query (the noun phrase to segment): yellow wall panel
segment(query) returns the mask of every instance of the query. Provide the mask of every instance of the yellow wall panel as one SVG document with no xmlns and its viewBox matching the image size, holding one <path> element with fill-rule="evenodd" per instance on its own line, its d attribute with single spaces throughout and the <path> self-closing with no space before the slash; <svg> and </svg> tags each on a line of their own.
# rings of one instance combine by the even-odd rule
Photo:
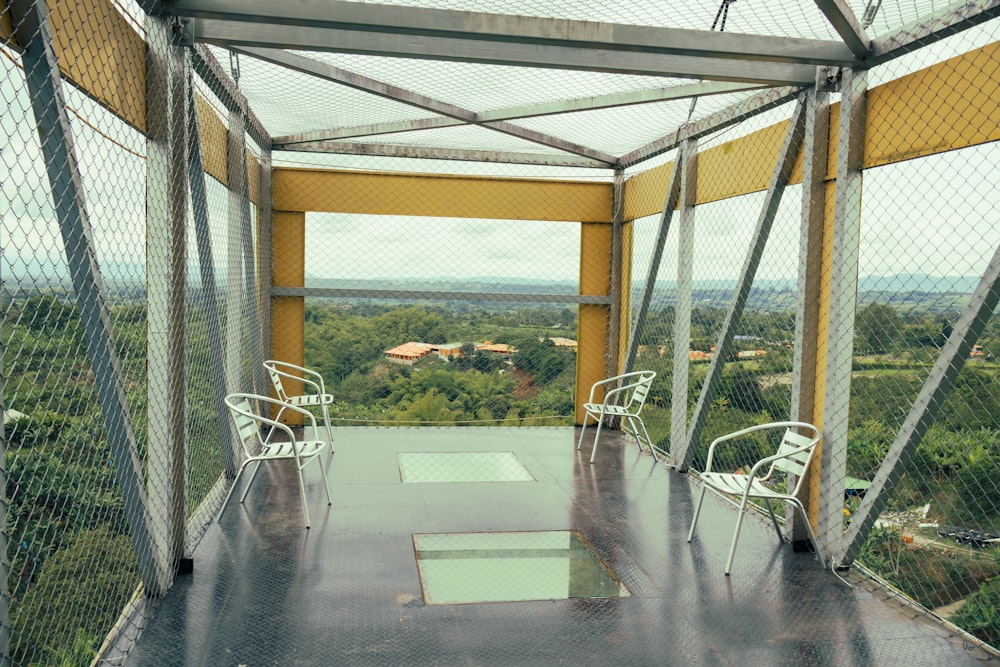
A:
<svg viewBox="0 0 1000 667">
<path fill-rule="evenodd" d="M 611 184 L 477 178 L 470 177 L 344 172 L 322 170 L 278 168 L 272 171 L 272 193 L 275 210 L 476 218 L 608 222 L 611 215 Z"/>
<path fill-rule="evenodd" d="M 260 188 L 261 182 L 260 163 L 256 157 L 248 150 L 246 153 L 249 197 L 252 202 L 259 206 L 261 205 L 261 195 Z"/>
<path fill-rule="evenodd" d="M 208 101 L 200 96 L 196 96 L 199 129 L 203 166 L 204 172 L 225 185 L 228 185 L 227 160 L 228 133 L 226 126 Z"/>
<path fill-rule="evenodd" d="M 274 286 L 285 287 L 303 287 L 305 279 L 305 214 L 296 212 L 274 212 L 272 216 L 272 282 Z M 275 316 L 273 325 L 278 328 L 278 322 Z"/>
<path fill-rule="evenodd" d="M 7 42 L 11 42 L 14 35 L 13 26 L 9 15 L 9 11 L 5 3 L 0 3 L 0 40 Z"/>
<path fill-rule="evenodd" d="M 704 151 L 699 151 L 698 162 L 696 205 L 767 189 L 772 178 L 775 164 L 789 126 L 789 121 L 784 121 L 748 135 Z"/>
<path fill-rule="evenodd" d="M 145 88 L 146 62 L 146 47 L 143 40 L 108 0 L 74 0 L 70 2 L 47 0 L 53 34 L 54 48 L 63 76 L 101 103 L 126 122 L 144 132 L 146 127 Z"/>
<path fill-rule="evenodd" d="M 924 69 L 872 89 L 867 97 L 865 168 L 872 167 L 994 141 L 1000 139 L 1000 43 L 994 43 Z"/>
<path fill-rule="evenodd" d="M 666 194 L 672 175 L 675 163 L 671 162 L 653 168 L 629 178 L 625 183 L 624 208 L 624 220 L 632 220 L 661 213 L 665 202 Z"/>
</svg>

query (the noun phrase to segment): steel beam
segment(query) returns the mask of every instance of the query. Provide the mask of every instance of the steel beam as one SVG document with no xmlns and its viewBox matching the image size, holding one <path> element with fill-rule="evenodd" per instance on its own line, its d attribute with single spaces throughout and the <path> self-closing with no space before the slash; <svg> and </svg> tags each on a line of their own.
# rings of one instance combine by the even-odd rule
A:
<svg viewBox="0 0 1000 667">
<path fill-rule="evenodd" d="M 199 25 L 210 21 L 242 25 L 248 29 L 261 24 L 271 24 L 292 29 L 305 28 L 353 33 L 377 39 L 388 34 L 397 42 L 420 43 L 435 51 L 435 40 L 461 40 L 485 44 L 496 42 L 524 50 L 531 46 L 568 46 L 582 51 L 643 52 L 730 59 L 775 61 L 797 63 L 847 65 L 854 63 L 854 54 L 842 44 L 834 41 L 796 38 L 784 38 L 777 41 L 766 35 L 741 34 L 506 14 L 498 14 L 341 1 L 301 2 L 280 5 L 268 0 L 172 0 L 161 3 L 162 11 L 177 16 L 199 18 L 194 29 L 198 35 Z M 293 43 L 290 48 L 306 48 L 304 44 Z M 337 44 L 335 38 L 326 44 Z"/>
<path fill-rule="evenodd" d="M 612 377 L 621 373 L 619 365 L 622 350 L 621 335 L 622 293 L 623 289 L 630 289 L 630 285 L 623 275 L 623 251 L 624 171 L 619 169 L 614 172 L 612 191 L 611 245 L 609 294 L 612 298 L 609 305 L 608 346 L 606 377 Z"/>
<path fill-rule="evenodd" d="M 460 120 L 464 123 L 474 123 L 488 129 L 570 153 L 594 159 L 611 165 L 617 160 L 615 156 L 571 142 L 502 121 L 477 124 L 474 111 L 441 101 L 306 57 L 273 49 L 235 48 L 232 50 L 269 62 L 372 94 Z"/>
<path fill-rule="evenodd" d="M 549 153 L 528 153 L 484 150 L 430 147 L 407 145 L 352 142 L 317 142 L 284 146 L 275 146 L 273 150 L 282 150 L 294 152 L 353 155 L 458 161 L 465 161 L 571 167 L 608 169 L 610 165 L 603 161 L 573 155 Z"/>
<path fill-rule="evenodd" d="M 622 373 L 627 373 L 632 371 L 638 348 L 644 329 L 649 307 L 655 287 L 662 258 L 663 251 L 670 227 L 671 218 L 679 200 L 681 184 L 679 161 L 674 166 L 667 190 L 652 254 L 634 323 L 631 328 L 629 345 Z"/>
<path fill-rule="evenodd" d="M 965 2 L 957 2 L 947 6 L 942 10 L 905 27 L 896 33 L 874 41 L 871 55 L 866 63 L 869 67 L 886 62 L 934 43 L 965 30 L 1000 17 L 1000 0 L 969 0 Z"/>
<path fill-rule="evenodd" d="M 249 350 L 241 349 L 241 354 L 250 361 L 249 377 L 241 377 L 241 381 L 250 381 L 250 392 L 260 394 L 266 392 L 260 327 L 258 282 L 256 272 L 258 267 L 254 244 L 253 224 L 250 199 L 245 136 L 245 117 L 239 110 L 231 110 L 229 116 L 228 140 L 227 144 L 229 184 L 229 200 L 231 221 L 238 229 L 242 269 L 240 274 L 243 283 L 241 320 L 240 325 L 241 335 L 249 346 Z M 235 274 L 229 280 L 235 281 Z"/>
<path fill-rule="evenodd" d="M 123 508 L 136 554 L 139 574 L 148 595 L 160 595 L 167 591 L 170 581 L 169 564 L 156 546 L 150 522 L 142 463 L 138 456 L 134 429 L 131 421 L 103 285 L 68 116 L 45 3 L 40 1 L 12 0 L 8 6 L 22 52 L 22 61 L 36 127 L 74 291 L 76 295 L 97 397 L 101 408 L 117 481 L 123 496 Z"/>
<path fill-rule="evenodd" d="M 838 148 L 834 218 L 826 372 L 822 407 L 823 415 L 817 526 L 817 536 L 820 548 L 825 553 L 832 554 L 843 533 L 843 498 L 846 473 L 850 394 L 857 293 L 858 256 L 860 239 L 862 172 L 866 106 L 867 75 L 865 71 L 844 70 L 843 74 L 837 144 Z"/>
<path fill-rule="evenodd" d="M 684 125 L 673 132 L 624 155 L 619 158 L 619 164 L 627 168 L 664 153 L 675 149 L 688 139 L 698 139 L 736 124 L 795 99 L 802 89 L 797 87 L 783 87 L 768 89 L 721 111 L 712 114 L 696 122 Z"/>
<path fill-rule="evenodd" d="M 208 210 L 207 195 L 201 149 L 196 100 L 194 94 L 193 83 L 189 77 L 188 119 L 189 127 L 189 148 L 188 177 L 201 282 L 200 301 L 205 317 L 217 422 L 221 446 L 221 456 L 225 476 L 229 479 L 234 479 L 236 475 L 235 454 L 238 444 L 224 400 L 227 393 L 222 321 L 219 316 L 220 310 Z"/>
<path fill-rule="evenodd" d="M 608 295 L 571 295 L 527 293 L 444 291 L 405 290 L 357 288 L 275 287 L 270 290 L 273 297 L 309 297 L 385 299 L 396 300 L 430 300 L 518 303 L 546 303 L 610 305 L 612 297 Z"/>
<path fill-rule="evenodd" d="M 201 18 L 194 25 L 195 39 L 227 48 L 253 47 L 323 51 L 427 60 L 470 62 L 497 65 L 592 71 L 651 76 L 746 82 L 773 85 L 806 84 L 814 80 L 816 65 L 735 58 L 726 59 L 704 56 L 677 55 L 666 53 L 608 49 L 598 50 L 575 46 L 505 42 L 485 38 L 467 39 L 424 37 L 401 39 L 395 34 L 259 23 L 236 23 Z M 773 45 L 781 42 L 768 37 L 767 41 Z"/>
<path fill-rule="evenodd" d="M 199 76 L 226 107 L 230 111 L 239 111 L 245 114 L 247 118 L 247 131 L 261 150 L 267 149 L 271 143 L 270 137 L 263 125 L 249 106 L 245 98 L 208 48 L 203 45 L 198 45 L 191 50 L 193 71 Z"/>
<path fill-rule="evenodd" d="M 615 93 L 584 98 L 510 107 L 474 113 L 474 121 L 480 123 L 559 114 L 643 104 L 760 89 L 761 84 L 753 84 L 718 82 L 699 82 L 689 84 Z M 454 118 L 437 116 L 409 120 L 323 130 L 273 137 L 272 144 L 277 148 L 284 148 L 291 144 L 388 134 L 463 125 L 468 123 Z"/>
<path fill-rule="evenodd" d="M 682 465 L 678 466 L 678 461 L 682 461 L 686 451 L 687 419 L 690 362 L 689 355 L 693 292 L 693 271 L 695 207 L 697 184 L 697 139 L 684 141 L 675 169 L 680 169 L 679 199 L 680 203 L 676 299 L 673 350 L 670 453 L 671 465 L 682 471 L 687 469 Z"/>
<path fill-rule="evenodd" d="M 817 369 L 817 354 L 820 341 L 819 321 L 820 316 L 823 237 L 827 186 L 825 182 L 828 157 L 829 123 L 830 110 L 828 93 L 818 85 L 806 91 L 805 126 L 802 151 L 803 159 L 803 174 L 799 240 L 796 312 L 793 348 L 791 398 L 789 420 L 817 424 L 818 418 L 816 401 Z M 800 515 L 789 506 L 786 513 L 786 525 L 791 526 L 790 534 L 793 544 L 806 543 L 809 538 L 808 532 L 801 523 Z M 810 485 L 804 482 L 800 499 L 807 511 L 812 509 L 808 492 Z"/>
<path fill-rule="evenodd" d="M 257 246 L 259 271 L 258 280 L 260 305 L 261 339 L 262 356 L 266 359 L 271 358 L 271 349 L 270 345 L 272 321 L 271 312 L 271 292 L 273 263 L 271 186 L 272 174 L 272 153 L 270 148 L 265 148 L 261 156 L 260 165 L 259 196 L 260 204 L 258 209 L 259 215 L 258 238 Z"/>
<path fill-rule="evenodd" d="M 145 21 L 147 44 L 146 92 L 147 142 L 146 204 L 147 220 L 147 381 L 147 456 L 149 505 L 154 535 L 163 554 L 175 564 L 186 555 L 185 544 L 187 473 L 187 265 L 186 219 L 188 206 L 186 177 L 187 153 L 187 60 L 167 20 L 150 16 Z"/>
<path fill-rule="evenodd" d="M 871 48 L 871 42 L 857 18 L 845 0 L 814 0 L 817 6 L 840 36 L 857 61 L 863 60 L 869 55 Z"/>
<path fill-rule="evenodd" d="M 834 554 L 835 562 L 846 565 L 851 563 L 858 554 L 880 514 L 887 504 L 895 487 L 905 474 L 913 453 L 934 421 L 938 409 L 953 387 L 956 378 L 969 357 L 973 347 L 1000 302 L 1000 245 L 998 247 L 943 348 L 932 370 L 917 396 L 904 422 L 836 550 Z"/>
<path fill-rule="evenodd" d="M 680 470 L 687 469 L 707 419 L 710 406 L 719 383 L 734 336 L 740 325 L 742 316 L 783 194 L 801 146 L 805 127 L 805 101 L 801 96 L 793 114 L 761 210 L 722 329 L 717 340 L 716 346 L 687 435 L 683 442 L 683 449 L 673 459 Z"/>
</svg>

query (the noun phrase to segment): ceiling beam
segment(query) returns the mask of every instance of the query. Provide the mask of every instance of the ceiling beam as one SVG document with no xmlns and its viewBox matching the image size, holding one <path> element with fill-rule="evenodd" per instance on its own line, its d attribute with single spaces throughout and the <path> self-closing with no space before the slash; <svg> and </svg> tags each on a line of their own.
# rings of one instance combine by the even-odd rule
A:
<svg viewBox="0 0 1000 667">
<path fill-rule="evenodd" d="M 814 0 L 816 5 L 825 16 L 831 25 L 841 37 L 856 59 L 863 60 L 868 56 L 871 50 L 872 41 L 867 36 L 862 26 L 845 0 Z"/>
<path fill-rule="evenodd" d="M 402 158 L 467 161 L 532 165 L 608 169 L 609 165 L 604 162 L 579 156 L 553 154 L 445 148 L 408 145 L 398 145 L 354 142 L 310 142 L 283 146 L 274 150 L 294 152 L 355 155 Z"/>
<path fill-rule="evenodd" d="M 815 66 L 807 64 L 726 59 L 628 51 L 620 51 L 495 41 L 421 37 L 401 38 L 397 35 L 270 24 L 245 23 L 241 24 L 210 19 L 196 20 L 193 30 L 195 40 L 214 44 L 224 48 L 251 47 L 339 52 L 392 57 L 557 69 L 594 71 L 624 74 L 759 83 L 771 85 L 806 85 L 815 78 Z"/>
<path fill-rule="evenodd" d="M 761 85 L 719 82 L 702 82 L 626 92 L 498 109 L 475 113 L 475 121 L 481 123 L 625 106 L 760 89 Z M 273 146 L 279 150 L 285 145 L 296 143 L 372 136 L 461 125 L 466 122 L 452 118 L 437 116 L 431 117 L 323 130 L 272 137 Z"/>
<path fill-rule="evenodd" d="M 375 35 L 379 33 L 393 35 L 397 41 L 433 46 L 437 41 L 470 40 L 475 43 L 494 42 L 510 45 L 544 45 L 586 50 L 608 51 L 824 65 L 849 66 L 857 55 L 836 41 L 795 38 L 775 39 L 771 36 L 717 32 L 506 14 L 498 14 L 333 0 L 300 0 L 296 2 L 279 3 L 272 0 L 160 0 L 160 12 L 176 16 L 239 24 L 249 33 L 253 24 L 317 29 L 337 38 L 344 32 L 360 32 L 383 44 Z M 284 48 L 314 48 L 318 35 L 292 30 L 271 33 L 271 39 L 290 40 Z M 336 45 L 337 41 L 327 40 L 327 45 Z"/>
<path fill-rule="evenodd" d="M 700 120 L 683 126 L 665 136 L 622 156 L 619 161 L 620 168 L 627 168 L 678 147 L 686 140 L 700 138 L 718 131 L 795 99 L 801 89 L 796 87 L 784 87 L 768 89 L 736 104 L 705 117 Z"/>
<path fill-rule="evenodd" d="M 871 65 L 880 64 L 986 22 L 1000 16 L 1000 0 L 968 0 L 953 3 L 942 10 L 925 17 L 893 34 L 878 40 L 873 45 L 873 54 L 869 61 Z"/>
<path fill-rule="evenodd" d="M 233 48 L 232 50 L 275 64 L 383 97 L 456 119 L 464 123 L 480 125 L 485 128 L 535 143 L 602 162 L 607 166 L 616 164 L 617 156 L 502 121 L 484 123 L 476 123 L 475 112 L 349 71 L 296 54 L 274 49 L 247 48 Z"/>
</svg>

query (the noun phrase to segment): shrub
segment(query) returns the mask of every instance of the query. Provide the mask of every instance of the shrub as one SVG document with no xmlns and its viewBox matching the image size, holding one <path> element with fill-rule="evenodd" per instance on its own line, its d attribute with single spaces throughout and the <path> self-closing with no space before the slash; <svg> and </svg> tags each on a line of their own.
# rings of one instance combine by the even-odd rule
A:
<svg viewBox="0 0 1000 667">
<path fill-rule="evenodd" d="M 114 623 L 138 582 L 134 552 L 129 539 L 103 527 L 78 533 L 67 548 L 60 549 L 47 560 L 36 585 L 29 590 L 12 614 L 11 650 L 17 664 L 58 664 L 89 665 L 101 640 Z M 80 651 L 81 640 L 88 647 L 87 651 Z M 75 656 L 82 659 L 67 660 Z"/>
</svg>

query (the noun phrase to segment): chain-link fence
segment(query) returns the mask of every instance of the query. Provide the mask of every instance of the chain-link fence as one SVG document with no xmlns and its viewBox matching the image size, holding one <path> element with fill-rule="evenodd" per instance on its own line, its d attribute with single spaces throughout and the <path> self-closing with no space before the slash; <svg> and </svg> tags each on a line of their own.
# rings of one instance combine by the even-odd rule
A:
<svg viewBox="0 0 1000 667">
<path fill-rule="evenodd" d="M 824 450 L 809 496 L 823 544 L 984 641 L 1000 643 L 1000 385 L 1000 326 L 990 307 L 999 233 L 996 20 L 864 72 L 852 72 L 757 116 L 727 118 L 647 164 L 640 161 L 626 170 L 490 164 L 482 155 L 523 150 L 518 129 L 499 142 L 481 126 L 434 144 L 479 155 L 461 162 L 342 154 L 310 156 L 272 149 L 240 91 L 262 95 L 280 84 L 304 96 L 313 77 L 246 66 L 223 51 L 179 46 L 166 24 L 101 1 L 47 22 L 41 8 L 4 29 L 2 97 L 2 375 L 9 653 L 16 664 L 88 664 L 137 590 L 161 594 L 194 548 L 238 463 L 221 397 L 233 390 L 268 392 L 261 362 L 272 354 L 320 371 L 335 397 L 334 424 L 571 426 L 590 383 L 627 368 L 658 372 L 643 415 L 656 448 L 675 465 L 700 469 L 712 438 L 754 424 L 796 416 L 824 425 Z M 293 136 L 297 122 L 330 111 L 322 97 L 265 109 L 271 131 Z M 419 117 L 410 107 L 377 110 L 359 91 L 335 109 L 361 123 L 405 123 Z M 719 467 L 745 471 L 774 444 L 758 440 L 718 453 Z M 603 147 L 616 155 L 636 144 L 641 128 L 623 126 Z M 636 204 L 631 179 L 658 178 L 654 206 Z M 426 70 L 428 93 L 456 85 L 439 65 Z M 693 118 L 686 99 L 648 113 Z M 558 134 L 557 121 L 540 117 L 522 125 Z M 569 551 L 582 549 L 571 535 L 543 536 Z M 827 137 L 818 131 L 826 101 L 835 103 Z M 392 61 L 368 70 L 392 81 Z M 578 132 L 600 134 L 597 115 Z M 101 34 L 106 40 L 69 39 L 70 33 Z M 390 139 L 367 139 L 388 154 Z M 485 102 L 467 92 L 469 109 Z M 713 115 L 724 106 L 704 100 Z"/>
<path fill-rule="evenodd" d="M 191 90 L 186 61 L 160 62 L 155 41 L 170 39 L 159 26 L 146 35 L 142 16 L 123 16 L 121 9 L 99 3 L 95 12 L 76 15 L 65 5 L 47 20 L 29 11 L 3 46 L 3 224 L 2 301 L 4 464 L 6 483 L 5 555 L 10 657 L 15 664 L 89 664 L 139 587 L 152 594 L 191 553 L 214 504 L 202 505 L 222 476 L 228 423 L 217 418 L 219 389 L 253 383 L 253 338 L 260 325 L 256 298 L 256 257 L 244 251 L 256 247 L 245 172 L 222 166 L 223 181 L 197 171 L 197 182 L 187 174 L 188 155 L 168 152 L 186 142 L 171 140 L 196 101 L 212 128 L 225 127 L 226 109 L 199 78 Z M 181 537 L 170 547 L 152 546 L 149 529 L 168 516 Z M 147 74 L 160 85 L 146 101 L 130 94 L 129 77 L 148 65 Z M 84 28 L 121 39 L 83 42 L 72 37 Z M 202 141 L 192 132 L 189 143 L 190 163 Z M 63 67 L 61 75 L 50 68 L 54 47 Z M 121 33 L 123 18 L 132 25 Z"/>
</svg>

